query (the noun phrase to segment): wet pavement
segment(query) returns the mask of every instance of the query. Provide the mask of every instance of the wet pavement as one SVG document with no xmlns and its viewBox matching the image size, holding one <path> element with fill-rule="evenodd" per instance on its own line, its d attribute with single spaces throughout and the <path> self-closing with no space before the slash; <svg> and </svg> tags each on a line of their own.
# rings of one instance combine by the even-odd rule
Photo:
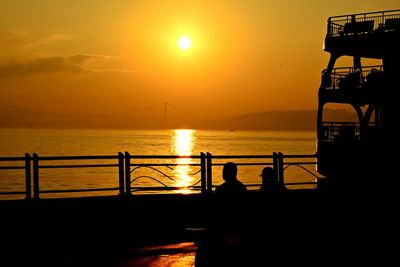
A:
<svg viewBox="0 0 400 267">
<path fill-rule="evenodd" d="M 318 266 L 314 260 L 315 255 L 314 244 L 312 241 L 302 240 L 286 240 L 282 253 L 278 253 L 270 251 L 260 251 L 259 249 L 244 252 L 237 242 L 230 240 L 227 245 L 228 251 L 220 247 L 217 248 L 217 257 L 213 258 L 208 258 L 209 255 L 204 255 L 194 242 L 186 242 L 153 246 L 146 246 L 134 248 L 121 249 L 113 252 L 96 252 L 91 255 L 84 261 L 71 261 L 69 266 L 103 266 L 119 267 L 176 266 L 182 267 L 191 266 L 262 266 L 266 265 L 273 266 Z M 266 248 L 261 243 L 260 248 Z M 204 248 L 209 252 L 208 248 Z M 258 244 L 253 245 L 258 247 Z"/>
<path fill-rule="evenodd" d="M 117 259 L 115 259 L 114 266 L 125 267 L 143 267 L 147 266 L 151 267 L 162 266 L 177 266 L 182 267 L 195 266 L 196 246 L 191 242 L 184 242 L 186 243 L 171 244 L 160 246 L 154 246 L 144 247 L 122 251 L 120 257 Z"/>
</svg>

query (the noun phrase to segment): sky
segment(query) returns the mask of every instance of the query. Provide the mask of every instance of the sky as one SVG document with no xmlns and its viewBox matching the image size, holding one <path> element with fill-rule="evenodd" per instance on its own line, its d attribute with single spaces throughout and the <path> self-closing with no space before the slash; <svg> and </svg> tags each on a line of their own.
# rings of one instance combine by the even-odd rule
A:
<svg viewBox="0 0 400 267">
<path fill-rule="evenodd" d="M 312 0 L 254 0 L 246 1 L 232 0 L 170 1 L 135 0 L 83 0 L 79 1 L 63 0 L 3 0 L 0 9 L 0 104 L 42 113 L 81 116 L 103 115 L 104 120 L 113 120 L 112 114 L 138 114 L 144 118 L 166 116 L 165 106 L 169 108 L 168 114 L 189 117 L 194 120 L 216 119 L 250 113 L 277 110 L 313 110 L 317 108 L 317 96 L 321 72 L 327 65 L 329 54 L 323 51 L 323 43 L 326 32 L 326 22 L 329 16 L 399 9 L 400 0 L 361 0 L 357 1 L 341 0 L 330 1 Z M 177 39 L 184 34 L 193 41 L 189 50 L 181 50 L 177 45 Z"/>
</svg>

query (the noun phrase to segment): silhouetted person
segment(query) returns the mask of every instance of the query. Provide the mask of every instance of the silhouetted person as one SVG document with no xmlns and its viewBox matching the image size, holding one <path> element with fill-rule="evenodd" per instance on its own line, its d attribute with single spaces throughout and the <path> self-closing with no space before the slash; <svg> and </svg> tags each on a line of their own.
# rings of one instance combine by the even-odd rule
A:
<svg viewBox="0 0 400 267">
<path fill-rule="evenodd" d="M 224 238 L 230 237 L 233 235 L 237 235 L 240 230 L 243 221 L 246 221 L 246 217 L 245 212 L 247 209 L 245 193 L 248 191 L 245 185 L 237 179 L 237 165 L 232 162 L 228 162 L 223 165 L 222 177 L 225 182 L 218 186 L 215 191 L 214 214 L 213 218 L 214 222 L 213 225 L 216 234 Z"/>
<path fill-rule="evenodd" d="M 265 167 L 262 171 L 261 175 L 262 179 L 262 185 L 259 190 L 261 192 L 272 192 L 285 191 L 286 189 L 285 185 L 279 182 L 275 171 L 274 171 L 272 167 Z"/>
<path fill-rule="evenodd" d="M 237 197 L 242 196 L 247 192 L 246 186 L 237 179 L 237 165 L 232 162 L 228 162 L 223 165 L 222 175 L 224 182 L 215 189 L 215 196 L 211 212 L 209 224 L 205 238 L 202 243 L 198 243 L 198 250 L 196 256 L 196 265 L 201 266 L 243 266 L 240 255 L 241 253 L 240 247 L 242 227 L 242 222 L 246 220 L 244 197 Z"/>
<path fill-rule="evenodd" d="M 215 191 L 216 194 L 233 193 L 242 193 L 247 191 L 247 189 L 245 185 L 237 179 L 237 165 L 232 162 L 228 162 L 224 164 L 222 176 L 225 182 L 217 187 Z"/>
</svg>

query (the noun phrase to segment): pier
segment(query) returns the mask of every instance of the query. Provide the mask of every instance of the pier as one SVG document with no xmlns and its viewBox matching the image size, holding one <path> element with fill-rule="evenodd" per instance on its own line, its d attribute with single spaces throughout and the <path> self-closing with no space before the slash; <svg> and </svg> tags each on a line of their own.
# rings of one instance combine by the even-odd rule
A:
<svg viewBox="0 0 400 267">
<path fill-rule="evenodd" d="M 237 245 L 234 238 L 226 255 L 221 251 L 222 260 L 231 260 L 231 252 L 237 250 L 238 262 L 254 266 L 268 261 L 286 265 L 290 263 L 294 266 L 317 266 L 328 257 L 335 257 L 335 262 L 339 263 L 347 256 L 356 263 L 356 258 L 367 250 L 376 249 L 379 243 L 362 243 L 372 237 L 354 226 L 358 224 L 368 225 L 374 240 L 379 240 L 389 234 L 384 230 L 378 229 L 381 224 L 371 225 L 370 216 L 386 216 L 386 210 L 372 204 L 369 195 L 352 192 L 334 192 L 316 189 L 316 177 L 305 171 L 315 182 L 293 183 L 286 182 L 285 169 L 309 166 L 315 167 L 317 155 L 284 155 L 280 152 L 269 155 L 214 155 L 207 153 L 188 157 L 196 169 L 193 173 L 199 180 L 187 187 L 167 186 L 135 186 L 135 168 L 142 168 L 178 167 L 173 161 L 178 156 L 148 156 L 119 153 L 114 156 L 87 156 L 41 157 L 37 154 L 14 158 L 0 158 L 6 165 L 2 164 L 2 170 L 18 170 L 24 177 L 26 190 L 7 192 L 7 195 L 18 196 L 22 198 L 0 201 L 2 239 L 6 246 L 3 257 L 13 266 L 32 263 L 48 266 L 60 265 L 85 266 L 112 266 L 134 262 L 161 259 L 155 256 L 165 253 L 172 262 L 176 254 L 186 258 L 191 262 L 202 258 L 200 251 L 212 236 L 207 229 L 217 221 L 236 225 L 233 237 L 238 233 L 244 238 L 245 245 Z M 216 178 L 221 174 L 214 171 L 228 161 L 237 161 L 240 169 L 250 165 L 260 170 L 268 164 L 277 171 L 279 179 L 286 185 L 295 187 L 279 194 L 262 195 L 258 191 L 260 184 L 247 184 L 249 191 L 244 197 L 233 201 L 234 205 L 221 205 L 220 199 L 213 194 Z M 50 190 L 42 188 L 41 175 L 44 169 L 84 169 L 110 168 L 115 171 L 116 187 L 83 188 Z M 84 194 L 94 192 L 100 195 L 90 196 L 66 197 L 65 194 Z M 239 215 L 232 221 L 228 219 L 239 211 Z M 340 253 L 336 249 L 336 242 L 340 242 Z M 98 160 L 105 160 L 110 162 L 99 164 Z M 313 187 L 307 188 L 295 188 L 304 185 Z M 159 163 L 164 159 L 168 163 Z M 353 251 L 355 243 L 358 249 Z M 180 244 L 187 244 L 183 249 Z"/>
<path fill-rule="evenodd" d="M 310 238 L 314 230 L 310 228 L 319 196 L 315 189 L 302 189 L 301 186 L 316 187 L 316 176 L 301 168 L 311 167 L 315 170 L 316 155 L 284 155 L 280 152 L 269 155 L 213 155 L 209 152 L 194 156 L 180 157 L 172 155 L 132 155 L 127 152 L 111 156 L 84 156 L 42 157 L 36 154 L 19 157 L 0 158 L 2 171 L 16 171 L 22 175 L 25 190 L 2 192 L 2 196 L 19 199 L 0 200 L 0 212 L 2 216 L 1 229 L 8 229 L 3 238 L 9 245 L 6 251 L 13 261 L 20 254 L 26 255 L 20 261 L 30 258 L 39 263 L 62 264 L 69 261 L 88 262 L 96 266 L 101 260 L 108 261 L 111 267 L 112 262 L 143 261 L 155 253 L 174 253 L 164 247 L 186 245 L 191 261 L 202 241 L 207 238 L 209 225 L 222 214 L 234 213 L 238 209 L 245 211 L 236 222 L 243 222 L 244 229 L 258 229 L 264 223 L 258 234 L 250 231 L 246 234 L 250 240 L 262 233 L 261 229 L 268 229 L 268 225 L 287 234 L 294 232 L 288 221 L 296 221 L 297 235 L 290 234 L 293 239 L 287 244 L 301 250 L 306 248 L 298 248 L 297 242 L 301 242 L 304 230 Z M 255 168 L 257 177 L 263 167 L 270 166 L 277 170 L 279 179 L 288 186 L 300 187 L 284 194 L 265 196 L 259 194 L 260 183 L 246 184 L 250 191 L 237 206 L 218 209 L 218 200 L 213 193 L 213 189 L 220 183 L 215 181 L 222 174 L 218 171 L 226 161 L 237 161 L 240 168 Z M 78 188 L 70 189 L 61 188 L 49 190 L 43 186 L 42 172 L 50 169 L 68 170 L 73 169 L 110 169 L 115 171 L 115 187 Z M 135 171 L 139 168 L 149 169 L 154 173 L 163 176 L 162 168 L 177 168 L 180 164 L 175 163 L 175 159 L 192 159 L 191 163 L 182 162 L 193 167 L 194 182 L 190 186 L 180 187 L 168 185 L 152 186 L 135 186 L 135 179 L 148 179 L 158 184 L 154 177 L 137 177 Z M 298 168 L 313 182 L 285 183 L 285 171 L 289 168 Z M 312 246 L 311 241 L 305 241 L 307 247 Z M 93 192 L 98 195 L 92 196 L 84 196 Z M 246 257 L 257 260 L 256 255 Z M 258 240 L 254 240 L 249 247 L 253 246 Z"/>
</svg>

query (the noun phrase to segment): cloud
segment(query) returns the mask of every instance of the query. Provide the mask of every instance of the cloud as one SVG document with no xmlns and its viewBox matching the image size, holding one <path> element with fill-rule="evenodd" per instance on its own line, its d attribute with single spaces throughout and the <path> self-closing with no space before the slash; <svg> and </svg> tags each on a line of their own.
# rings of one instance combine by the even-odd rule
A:
<svg viewBox="0 0 400 267">
<path fill-rule="evenodd" d="M 23 33 L 19 32 L 6 31 L 0 30 L 0 48 L 4 48 L 19 47 L 31 44 L 35 42 L 33 37 Z"/>
<path fill-rule="evenodd" d="M 69 36 L 62 34 L 56 34 L 44 36 L 35 36 L 24 32 L 10 31 L 0 30 L 0 49 L 18 48 L 29 47 L 48 44 L 54 42 L 61 40 L 67 39 Z"/>
<path fill-rule="evenodd" d="M 138 73 L 147 75 L 152 74 L 154 73 L 152 72 L 147 72 L 136 70 L 125 69 L 119 68 L 91 68 L 90 71 L 95 72 L 101 73 L 104 72 L 127 73 Z"/>
<path fill-rule="evenodd" d="M 22 60 L 18 60 L 14 58 L 10 59 L 7 63 L 0 64 L 0 76 L 13 75 L 24 75 L 45 73 L 66 72 L 81 72 L 90 70 L 87 66 L 88 62 L 95 59 L 106 59 L 106 56 L 96 55 L 75 55 L 71 56 L 64 56 L 42 57 Z"/>
</svg>

